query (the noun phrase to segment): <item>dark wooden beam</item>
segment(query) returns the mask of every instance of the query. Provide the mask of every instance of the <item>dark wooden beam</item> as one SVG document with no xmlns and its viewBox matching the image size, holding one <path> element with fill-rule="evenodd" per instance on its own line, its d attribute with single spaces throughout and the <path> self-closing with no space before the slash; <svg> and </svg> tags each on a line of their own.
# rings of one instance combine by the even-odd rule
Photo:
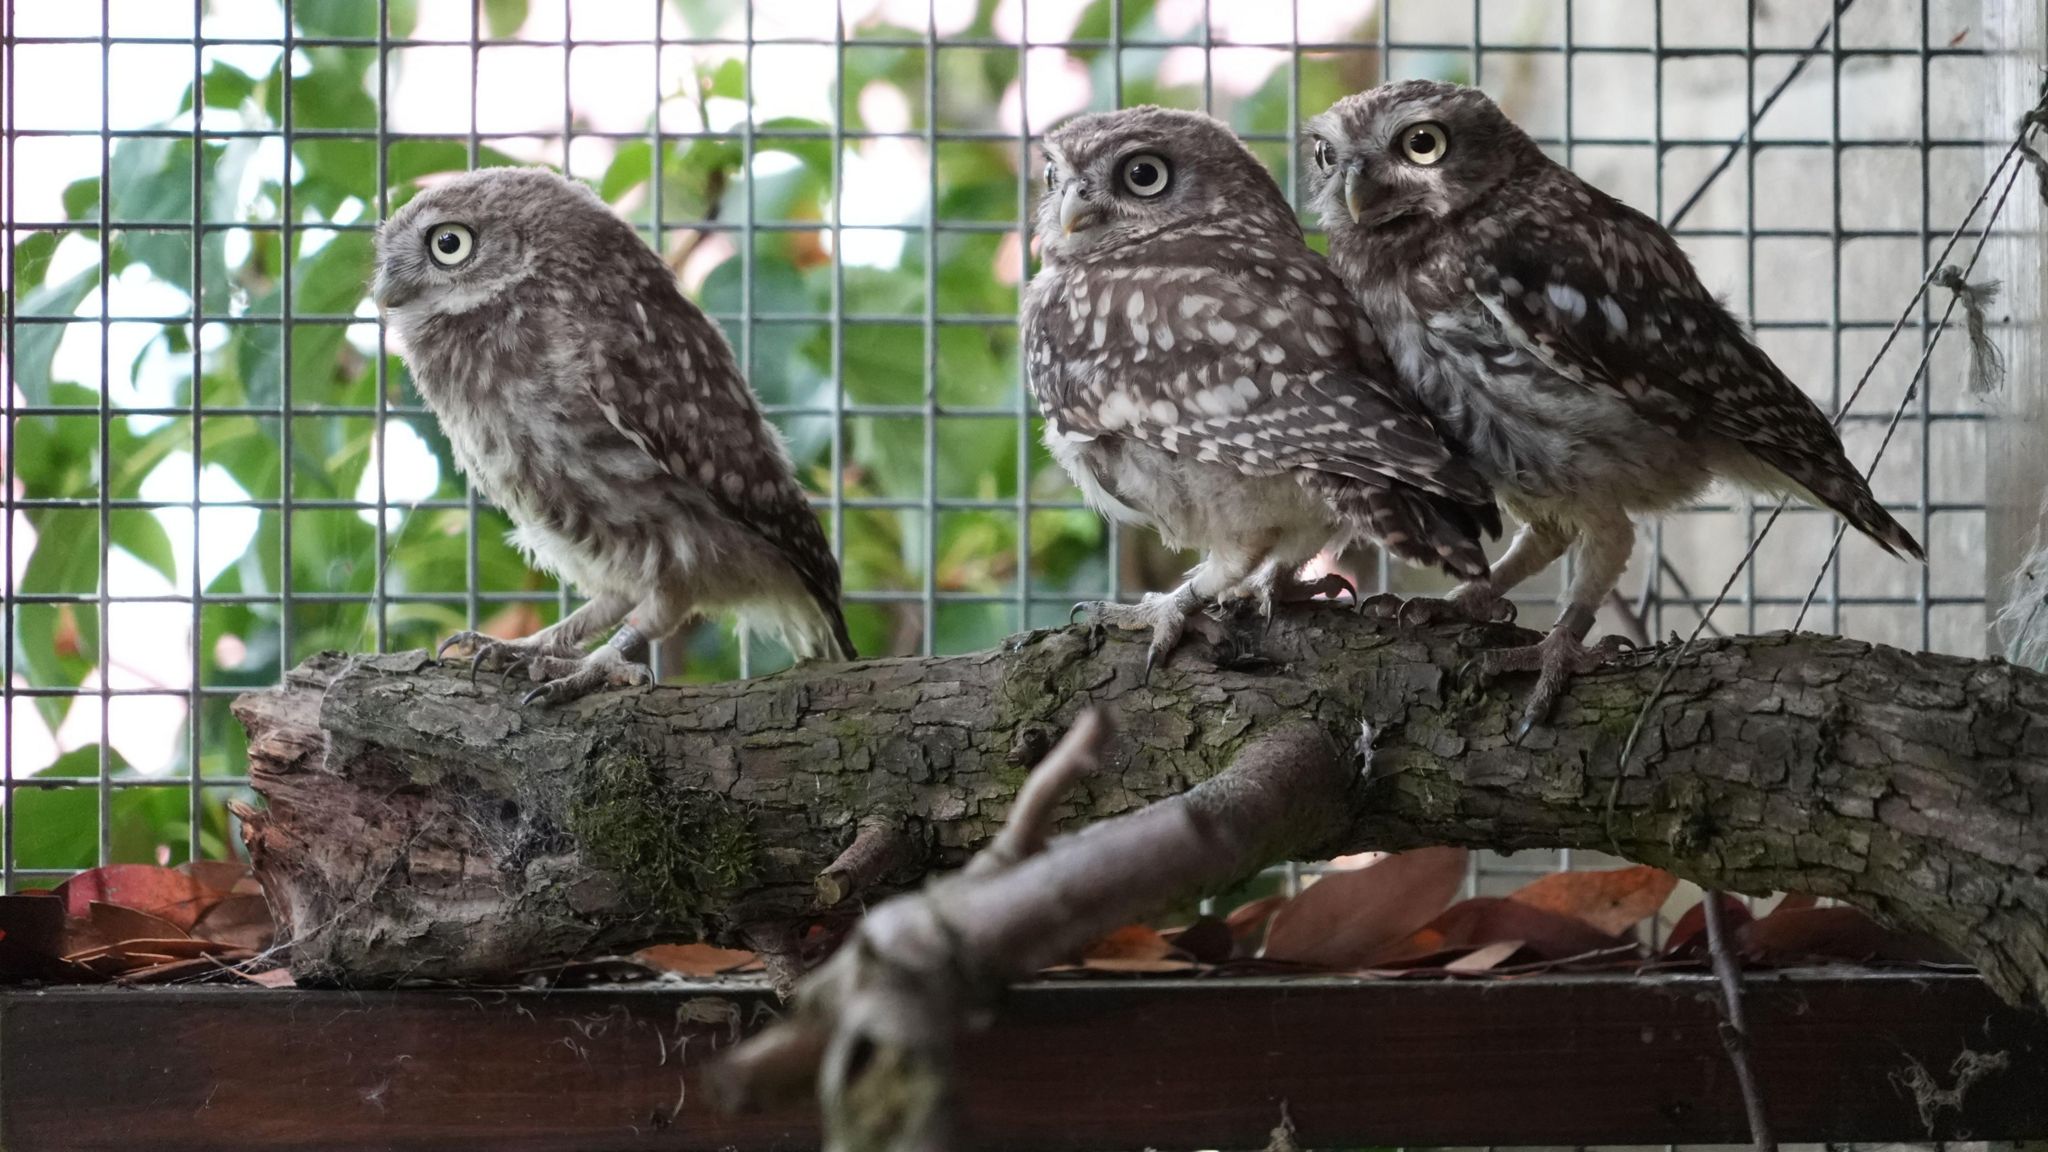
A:
<svg viewBox="0 0 2048 1152">
<path fill-rule="evenodd" d="M 1285 1099 L 1305 1146 L 1740 1142 L 1746 1132 L 1742 1106 L 1718 1037 L 1711 981 L 1703 975 L 1647 977 L 1552 977 L 1448 983 L 1320 979 L 1041 983 L 1013 991 L 993 1028 L 963 1043 L 961 1077 L 969 1147 L 1025 1150 L 1262 1147 Z M 42 1149 L 262 1150 L 361 1147 L 407 1150 L 800 1149 L 817 1142 L 809 1111 L 719 1117 L 698 1079 L 710 1057 L 774 1016 L 774 1000 L 757 989 L 495 993 L 72 989 L 0 991 L 0 1146 L 14 1152 Z M 1746 988 L 1758 1070 L 1780 1138 L 1793 1142 L 2038 1138 L 2048 1134 L 2048 1017 L 2003 1005 L 1978 979 L 1953 973 L 1752 974 Z M 1959 1100 L 1924 1117 L 1911 1085 L 1950 1089 L 1966 1049 L 1983 1069 Z"/>
</svg>

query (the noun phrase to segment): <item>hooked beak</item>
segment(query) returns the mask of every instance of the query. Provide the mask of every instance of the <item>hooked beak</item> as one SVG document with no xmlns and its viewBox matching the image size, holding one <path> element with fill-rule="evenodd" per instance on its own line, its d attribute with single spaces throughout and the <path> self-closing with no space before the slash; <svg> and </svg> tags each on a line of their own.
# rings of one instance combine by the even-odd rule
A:
<svg viewBox="0 0 2048 1152">
<path fill-rule="evenodd" d="M 1355 225 L 1361 221 L 1365 205 L 1365 191 L 1362 173 L 1357 167 L 1347 167 L 1344 177 L 1344 192 L 1346 207 Z"/>
<path fill-rule="evenodd" d="M 416 290 L 412 286 L 395 282 L 387 273 L 380 271 L 375 280 L 372 291 L 373 300 L 380 312 L 401 307 L 416 295 Z"/>
<path fill-rule="evenodd" d="M 1086 199 L 1078 183 L 1070 183 L 1063 189 L 1060 207 L 1060 222 L 1063 235 L 1070 235 L 1091 226 L 1099 220 L 1100 214 L 1097 208 Z"/>
</svg>

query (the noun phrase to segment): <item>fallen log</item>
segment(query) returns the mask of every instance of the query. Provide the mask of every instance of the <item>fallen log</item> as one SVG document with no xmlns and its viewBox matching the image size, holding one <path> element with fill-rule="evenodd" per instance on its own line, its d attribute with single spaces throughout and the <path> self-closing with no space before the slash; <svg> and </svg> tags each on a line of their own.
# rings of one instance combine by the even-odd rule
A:
<svg viewBox="0 0 2048 1152">
<path fill-rule="evenodd" d="M 1653 648 L 1573 684 L 1548 725 L 1517 744 L 1511 738 L 1525 676 L 1478 685 L 1461 671 L 1475 650 L 1526 636 L 1503 626 L 1406 628 L 1325 605 L 1224 625 L 1214 643 L 1193 642 L 1148 678 L 1137 638 L 1079 628 L 1029 633 L 975 655 L 809 667 L 740 683 L 609 692 L 557 710 L 520 709 L 519 688 L 433 664 L 424 653 L 314 657 L 273 689 L 238 699 L 263 812 L 246 812 L 244 834 L 303 983 L 496 979 L 594 952 L 804 920 L 910 884 L 927 871 L 956 868 L 996 834 L 1025 775 L 1083 708 L 1096 705 L 1116 719 L 1097 774 L 1079 782 L 1053 821 L 1060 830 L 1142 808 L 1221 773 L 1249 742 L 1283 724 L 1311 720 L 1355 758 L 1348 812 L 1326 852 L 1424 845 L 1600 848 L 1733 892 L 1792 890 L 1839 898 L 1969 955 L 2004 996 L 2048 997 L 2048 677 L 2000 663 L 1917 654 L 1835 637 L 1775 634 L 1696 644 L 1651 712 L 1624 773 L 1618 756 L 1660 673 Z"/>
</svg>

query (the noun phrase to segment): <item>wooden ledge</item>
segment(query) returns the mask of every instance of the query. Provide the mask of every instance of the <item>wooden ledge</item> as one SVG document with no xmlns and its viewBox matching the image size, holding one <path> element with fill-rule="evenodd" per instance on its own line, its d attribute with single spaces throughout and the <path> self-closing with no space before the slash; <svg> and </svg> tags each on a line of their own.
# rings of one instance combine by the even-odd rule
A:
<svg viewBox="0 0 2048 1152">
<path fill-rule="evenodd" d="M 965 1038 L 959 1055 L 968 1147 L 1023 1150 L 1262 1147 L 1286 1100 L 1304 1146 L 1720 1143 L 1746 1140 L 1743 1109 L 1720 1043 L 1709 977 L 1678 973 L 1643 977 L 1559 976 L 1461 982 L 1361 981 L 1343 978 L 1040 982 L 1013 991 L 992 1030 Z M 774 998 L 750 984 L 544 992 L 272 991 L 217 988 L 0 990 L 0 1146 L 9 1149 L 442 1149 L 797 1149 L 817 1146 L 809 1109 L 725 1118 L 712 1110 L 699 1079 L 709 1057 L 775 1016 Z M 2004 1005 L 1973 975 L 1813 970 L 1750 975 L 1746 992 L 1757 1067 L 1779 1138 L 1793 1143 L 2048 1137 L 2048 1016 Z"/>
</svg>

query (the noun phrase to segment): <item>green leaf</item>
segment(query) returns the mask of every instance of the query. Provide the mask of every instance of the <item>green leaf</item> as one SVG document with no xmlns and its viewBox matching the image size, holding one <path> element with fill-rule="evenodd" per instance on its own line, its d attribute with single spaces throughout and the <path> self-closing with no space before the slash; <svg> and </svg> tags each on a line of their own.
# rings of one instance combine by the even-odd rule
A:
<svg viewBox="0 0 2048 1152">
<path fill-rule="evenodd" d="M 727 59 L 712 73 L 707 92 L 709 96 L 739 100 L 745 97 L 745 72 L 743 62 L 738 59 Z"/>
<path fill-rule="evenodd" d="M 337 233 L 312 258 L 294 261 L 294 312 L 309 315 L 354 313 L 374 264 L 374 241 L 366 232 Z M 296 398 L 336 402 L 366 402 L 357 386 L 372 383 L 367 364 L 358 364 L 353 374 L 344 374 L 339 354 L 345 341 L 345 327 L 333 324 L 292 326 L 292 379 Z M 253 401 L 276 396 L 282 378 L 282 341 L 261 338 L 253 328 L 245 327 L 236 333 L 239 374 Z M 250 305 L 252 315 L 278 315 L 281 311 L 280 293 L 275 289 Z"/>
<path fill-rule="evenodd" d="M 52 404 L 53 382 L 50 374 L 53 357 L 69 324 L 19 324 L 15 330 L 14 380 L 31 406 Z M 46 284 L 30 292 L 22 300 L 19 315 L 68 316 L 74 313 L 85 296 L 97 286 L 98 268 L 85 269 L 59 284 Z"/>
<path fill-rule="evenodd" d="M 56 234 L 47 232 L 32 232 L 16 244 L 14 259 L 16 297 L 20 298 L 25 293 L 41 285 L 50 260 L 59 242 Z"/>
<path fill-rule="evenodd" d="M 598 190 L 601 197 L 608 202 L 615 202 L 632 189 L 649 181 L 652 174 L 652 145 L 643 141 L 634 141 L 621 146 L 601 179 Z"/>
<path fill-rule="evenodd" d="M 486 26 L 491 37 L 497 39 L 505 39 L 514 36 L 524 25 L 528 17 L 528 0 L 484 0 Z"/>
<path fill-rule="evenodd" d="M 154 514 L 143 510 L 122 509 L 110 513 L 109 525 L 112 542 L 158 572 L 175 585 L 177 580 L 175 553 L 168 534 Z"/>
<path fill-rule="evenodd" d="M 202 79 L 202 89 L 206 105 L 211 108 L 238 108 L 251 97 L 257 86 L 256 78 L 227 64 L 215 61 L 209 68 Z M 188 93 L 187 107 L 190 102 Z"/>
<path fill-rule="evenodd" d="M 378 6 L 361 0 L 297 0 L 290 9 L 300 31 L 309 36 L 320 38 L 374 38 L 377 34 Z"/>
<path fill-rule="evenodd" d="M 100 183 L 97 177 L 89 177 L 73 181 L 66 186 L 62 194 L 62 199 L 68 219 L 76 221 L 97 220 L 100 194 Z"/>
</svg>

